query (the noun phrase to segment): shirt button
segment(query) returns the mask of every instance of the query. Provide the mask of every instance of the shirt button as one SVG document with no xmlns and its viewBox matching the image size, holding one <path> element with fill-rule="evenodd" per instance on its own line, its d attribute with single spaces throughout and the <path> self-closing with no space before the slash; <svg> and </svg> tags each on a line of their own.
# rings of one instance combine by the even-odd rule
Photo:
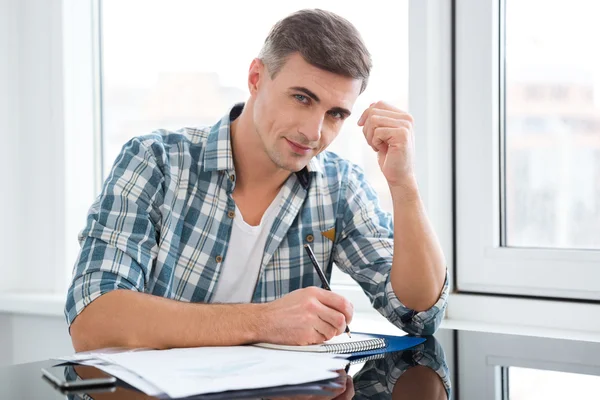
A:
<svg viewBox="0 0 600 400">
<path fill-rule="evenodd" d="M 234 182 L 235 180 L 235 175 L 231 174 L 229 178 L 230 178 L 231 182 Z"/>
<path fill-rule="evenodd" d="M 314 236 L 311 234 L 310 234 L 306 236 L 306 241 L 310 243 L 312 243 L 314 240 Z"/>
<path fill-rule="evenodd" d="M 228 215 L 229 218 L 233 219 L 235 216 L 235 212 L 233 211 L 229 211 L 227 215 Z"/>
<path fill-rule="evenodd" d="M 215 259 L 217 263 L 221 263 L 223 259 L 222 256 L 218 255 Z"/>
</svg>

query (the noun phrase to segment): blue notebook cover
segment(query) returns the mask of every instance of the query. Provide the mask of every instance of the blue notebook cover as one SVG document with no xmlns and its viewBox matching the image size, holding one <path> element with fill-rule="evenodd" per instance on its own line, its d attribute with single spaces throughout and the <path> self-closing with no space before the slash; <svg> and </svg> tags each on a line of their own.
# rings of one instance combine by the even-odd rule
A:
<svg viewBox="0 0 600 400">
<path fill-rule="evenodd" d="M 426 338 L 411 336 L 396 336 L 359 332 L 352 332 L 357 333 L 375 338 L 381 338 L 385 339 L 387 346 L 383 348 L 359 352 L 355 352 L 347 359 L 350 361 L 360 358 L 384 353 L 393 352 L 409 349 L 418 345 L 426 341 Z"/>
</svg>

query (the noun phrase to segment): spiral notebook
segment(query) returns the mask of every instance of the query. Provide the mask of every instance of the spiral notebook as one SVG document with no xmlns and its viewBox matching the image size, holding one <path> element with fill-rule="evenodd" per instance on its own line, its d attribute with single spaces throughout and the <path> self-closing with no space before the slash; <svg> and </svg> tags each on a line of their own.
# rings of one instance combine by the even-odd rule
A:
<svg viewBox="0 0 600 400">
<path fill-rule="evenodd" d="M 321 344 L 313 345 L 300 346 L 271 344 L 267 343 L 259 343 L 254 345 L 261 347 L 281 350 L 310 352 L 331 353 L 341 354 L 362 352 L 372 350 L 383 349 L 387 347 L 387 342 L 386 338 L 380 337 L 375 337 L 367 334 L 353 333 L 350 339 L 345 333 L 328 340 Z"/>
</svg>

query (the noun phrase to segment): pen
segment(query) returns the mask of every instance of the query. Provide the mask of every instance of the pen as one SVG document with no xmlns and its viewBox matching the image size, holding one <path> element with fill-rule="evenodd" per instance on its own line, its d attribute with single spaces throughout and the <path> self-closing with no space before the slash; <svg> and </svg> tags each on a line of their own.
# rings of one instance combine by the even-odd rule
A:
<svg viewBox="0 0 600 400">
<path fill-rule="evenodd" d="M 325 290 L 331 291 L 331 288 L 325 276 L 323 271 L 319 265 L 318 261 L 316 259 L 312 250 L 308 244 L 305 244 L 304 247 L 321 281 L 323 286 Z M 350 338 L 351 336 L 350 330 L 347 325 L 344 333 L 347 333 Z"/>
</svg>

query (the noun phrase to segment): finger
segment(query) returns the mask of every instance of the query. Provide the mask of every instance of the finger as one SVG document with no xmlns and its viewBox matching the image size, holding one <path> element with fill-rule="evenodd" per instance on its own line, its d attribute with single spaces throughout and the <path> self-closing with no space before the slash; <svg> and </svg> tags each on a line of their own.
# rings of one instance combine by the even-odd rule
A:
<svg viewBox="0 0 600 400">
<path fill-rule="evenodd" d="M 378 127 L 380 128 L 375 128 L 372 140 L 373 146 L 379 151 L 383 146 L 388 147 L 401 147 L 410 145 L 411 140 L 411 134 L 409 130 L 405 128 L 400 128 Z"/>
<path fill-rule="evenodd" d="M 352 303 L 342 296 L 333 292 L 322 289 L 318 291 L 317 297 L 320 302 L 324 305 L 343 314 L 346 320 L 346 323 L 349 324 L 352 320 L 354 309 Z"/>
<path fill-rule="evenodd" d="M 321 304 L 317 313 L 318 317 L 322 320 L 330 325 L 335 331 L 335 336 L 343 333 L 347 325 L 346 318 L 344 314 L 338 311 Z"/>
<path fill-rule="evenodd" d="M 343 379 L 340 379 L 340 377 L 336 378 L 336 382 L 340 386 L 332 389 L 327 388 L 325 389 L 331 391 L 330 395 L 333 397 L 328 397 L 328 399 L 337 399 L 341 398 L 340 396 L 347 392 L 347 388 L 348 384 L 347 376 L 345 375 L 344 374 Z"/>
<path fill-rule="evenodd" d="M 368 115 L 374 116 L 375 115 L 379 115 L 406 121 L 412 125 L 414 122 L 412 115 L 402 111 L 395 111 L 381 108 L 373 107 Z"/>
<path fill-rule="evenodd" d="M 346 390 L 343 394 L 345 396 L 342 398 L 349 400 L 354 398 L 355 394 L 354 386 L 353 385 L 353 381 L 352 377 L 348 375 L 347 377 Z"/>
<path fill-rule="evenodd" d="M 369 117 L 364 124 L 362 129 L 363 133 L 368 145 L 375 151 L 376 151 L 375 147 L 373 147 L 372 143 L 373 129 L 371 125 L 371 120 Z"/>
<path fill-rule="evenodd" d="M 374 128 L 379 127 L 403 127 L 407 129 L 412 129 L 412 123 L 406 120 L 399 118 L 386 116 L 378 114 L 374 114 L 370 116 L 367 122 L 370 126 Z"/>
<path fill-rule="evenodd" d="M 400 114 L 382 110 L 377 110 L 370 114 L 369 115 L 363 125 L 363 133 L 368 144 L 372 147 L 374 151 L 378 151 L 378 147 L 373 142 L 373 138 L 374 130 L 379 127 L 390 127 L 405 128 L 411 131 L 412 129 L 412 122 L 402 118 Z M 380 113 L 386 114 L 384 116 Z"/>
<path fill-rule="evenodd" d="M 381 110 L 385 110 L 394 112 L 399 113 L 404 115 L 414 123 L 413 118 L 411 114 L 396 107 L 391 104 L 384 101 L 377 101 L 373 106 L 374 109 Z"/>
<path fill-rule="evenodd" d="M 313 325 L 314 329 L 323 337 L 323 340 L 328 340 L 338 335 L 338 328 L 337 328 L 324 319 L 320 315 L 314 320 Z"/>
</svg>

